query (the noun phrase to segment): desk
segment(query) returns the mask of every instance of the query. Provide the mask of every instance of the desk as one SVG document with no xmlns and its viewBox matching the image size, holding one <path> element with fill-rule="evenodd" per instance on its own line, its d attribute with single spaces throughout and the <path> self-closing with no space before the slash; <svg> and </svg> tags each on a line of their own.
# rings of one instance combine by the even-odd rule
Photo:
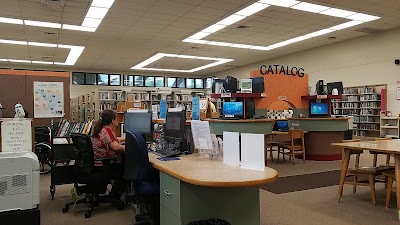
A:
<svg viewBox="0 0 400 225">
<path fill-rule="evenodd" d="M 398 216 L 400 221 L 400 161 L 400 140 L 384 140 L 382 141 L 369 141 L 346 143 L 334 143 L 331 145 L 343 147 L 345 155 L 342 161 L 341 170 L 340 186 L 338 192 L 339 196 L 341 196 L 343 192 L 343 188 L 340 188 L 344 184 L 350 158 L 350 154 L 352 149 L 365 150 L 372 150 L 381 153 L 394 154 L 395 160 L 396 189 Z"/>
<path fill-rule="evenodd" d="M 207 119 L 204 121 L 209 121 L 211 133 L 213 133 L 217 135 L 223 135 L 223 131 L 236 132 L 244 133 L 265 134 L 270 134 L 272 131 L 274 120 L 272 119 L 257 119 L 235 120 L 213 119 Z"/>
<path fill-rule="evenodd" d="M 210 160 L 206 157 L 201 157 L 197 154 L 181 156 L 181 160 L 173 161 L 161 161 L 157 159 L 157 155 L 149 152 L 149 159 L 153 166 L 160 171 L 160 213 L 162 225 L 186 225 L 190 222 L 204 219 L 215 218 L 219 218 L 224 219 L 235 225 L 260 225 L 260 208 L 259 185 L 275 181 L 278 175 L 276 170 L 266 167 L 264 171 L 249 170 L 238 167 L 230 166 L 224 164 L 220 161 Z"/>
</svg>

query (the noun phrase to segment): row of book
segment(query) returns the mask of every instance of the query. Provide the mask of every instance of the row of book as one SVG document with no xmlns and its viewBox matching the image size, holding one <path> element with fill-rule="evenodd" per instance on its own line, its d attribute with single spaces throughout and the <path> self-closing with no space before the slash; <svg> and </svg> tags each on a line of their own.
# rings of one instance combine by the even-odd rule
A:
<svg viewBox="0 0 400 225">
<path fill-rule="evenodd" d="M 62 120 L 59 125 L 55 134 L 56 137 L 66 137 L 70 136 L 71 133 L 75 133 L 90 134 L 92 129 L 94 120 L 93 120 L 89 122 L 72 122 L 65 119 L 62 119 Z"/>
</svg>

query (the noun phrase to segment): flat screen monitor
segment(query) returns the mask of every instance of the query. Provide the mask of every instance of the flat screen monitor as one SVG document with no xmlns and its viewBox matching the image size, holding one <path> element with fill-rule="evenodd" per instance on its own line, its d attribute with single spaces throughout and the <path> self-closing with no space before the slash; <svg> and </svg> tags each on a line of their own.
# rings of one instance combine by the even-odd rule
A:
<svg viewBox="0 0 400 225">
<path fill-rule="evenodd" d="M 182 110 L 184 111 L 172 112 L 167 112 L 166 117 L 166 121 L 164 135 L 166 138 L 179 139 L 183 139 L 185 134 L 186 122 L 186 111 Z"/>
<path fill-rule="evenodd" d="M 243 102 L 223 102 L 222 109 L 223 116 L 226 118 L 239 118 L 243 117 Z"/>
<path fill-rule="evenodd" d="M 330 82 L 332 83 L 327 83 L 328 89 L 328 94 L 332 94 L 332 90 L 336 88 L 338 91 L 338 95 L 339 95 L 343 94 L 343 83 L 341 82 Z"/>
<path fill-rule="evenodd" d="M 124 130 L 122 131 L 126 132 L 128 130 L 136 130 L 140 132 L 144 135 L 152 135 L 152 130 L 153 132 L 152 125 L 152 112 L 125 112 L 124 115 Z"/>
<path fill-rule="evenodd" d="M 288 131 L 289 129 L 288 121 L 286 120 L 278 120 L 277 122 L 276 120 L 277 130 L 280 131 Z"/>
<path fill-rule="evenodd" d="M 328 115 L 329 113 L 328 103 L 311 103 L 310 106 L 310 114 L 315 116 L 319 116 Z"/>
</svg>

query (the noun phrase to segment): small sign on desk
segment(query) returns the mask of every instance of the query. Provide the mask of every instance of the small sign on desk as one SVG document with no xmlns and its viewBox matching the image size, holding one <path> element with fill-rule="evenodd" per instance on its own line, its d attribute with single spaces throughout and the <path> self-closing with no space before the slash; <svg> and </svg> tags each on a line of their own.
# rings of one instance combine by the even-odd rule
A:
<svg viewBox="0 0 400 225">
<path fill-rule="evenodd" d="M 29 119 L 6 119 L 1 122 L 1 146 L 2 152 L 32 152 L 32 121 Z"/>
<path fill-rule="evenodd" d="M 230 98 L 231 97 L 231 93 L 222 93 L 221 96 L 221 98 Z"/>
</svg>

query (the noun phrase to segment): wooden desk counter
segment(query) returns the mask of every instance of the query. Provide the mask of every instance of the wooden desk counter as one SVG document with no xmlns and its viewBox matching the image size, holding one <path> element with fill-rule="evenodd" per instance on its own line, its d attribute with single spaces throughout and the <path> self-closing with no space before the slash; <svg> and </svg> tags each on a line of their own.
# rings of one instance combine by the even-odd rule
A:
<svg viewBox="0 0 400 225">
<path fill-rule="evenodd" d="M 264 171 L 251 170 L 223 164 L 222 161 L 215 160 L 211 160 L 206 157 L 201 157 L 197 154 L 181 156 L 181 160 L 169 161 L 161 161 L 157 159 L 160 156 L 150 153 L 148 158 L 155 168 L 189 184 L 212 187 L 237 187 L 256 186 L 275 181 L 278 177 L 277 171 L 271 168 L 266 167 Z"/>
<path fill-rule="evenodd" d="M 263 171 L 250 170 L 232 166 L 224 165 L 221 161 L 211 160 L 206 157 L 201 157 L 197 154 L 181 156 L 180 160 L 164 161 L 157 160 L 158 156 L 149 152 L 149 159 L 153 166 L 160 171 L 160 217 L 162 225 L 186 225 L 191 222 L 211 218 L 218 218 L 223 219 L 235 225 L 261 225 L 260 218 L 260 191 L 258 185 L 275 181 L 278 176 L 277 171 L 268 167 Z"/>
</svg>

